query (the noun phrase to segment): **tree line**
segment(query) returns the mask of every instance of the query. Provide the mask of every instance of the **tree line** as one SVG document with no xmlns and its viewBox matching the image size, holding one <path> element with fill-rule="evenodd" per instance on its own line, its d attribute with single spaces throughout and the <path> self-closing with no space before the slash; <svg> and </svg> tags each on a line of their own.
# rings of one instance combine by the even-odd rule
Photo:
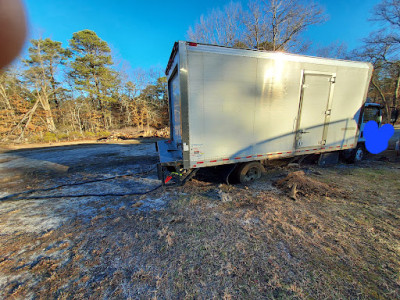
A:
<svg viewBox="0 0 400 300">
<path fill-rule="evenodd" d="M 109 130 L 130 126 L 144 130 L 152 128 L 160 129 L 168 125 L 167 80 L 156 70 L 136 70 L 130 77 L 123 71 L 117 71 L 107 42 L 102 40 L 93 30 L 83 30 L 73 34 L 68 47 L 62 47 L 62 43 L 48 38 L 31 40 L 28 52 L 28 57 L 24 58 L 17 64 L 0 74 L 0 135 L 3 140 L 15 140 L 19 141 L 33 138 L 39 140 L 55 140 L 107 134 Z"/>
<path fill-rule="evenodd" d="M 168 127 L 168 106 L 166 78 L 157 70 L 137 70 L 129 75 L 116 67 L 108 44 L 93 31 L 83 30 L 73 34 L 67 47 L 63 47 L 62 43 L 48 38 L 31 40 L 27 56 L 4 72 L 0 73 L 0 137 L 3 141 L 46 140 L 73 138 L 85 136 L 104 135 L 111 130 L 127 127 L 134 127 L 140 130 L 160 129 Z M 324 48 L 313 48 L 311 42 L 304 38 L 304 32 L 311 26 L 325 22 L 328 18 L 323 8 L 318 4 L 304 0 L 250 0 L 243 5 L 239 2 L 231 2 L 222 8 L 213 9 L 209 14 L 203 15 L 187 32 L 187 39 L 191 41 L 235 47 L 272 51 L 285 51 L 303 54 L 314 54 L 326 57 L 367 61 L 373 63 L 374 71 L 368 95 L 374 102 L 381 103 L 385 108 L 386 121 L 390 121 L 391 109 L 399 107 L 400 87 L 400 62 L 399 57 L 400 35 L 400 0 L 382 0 L 366 18 L 379 28 L 363 39 L 361 47 L 348 52 L 344 43 L 336 42 Z"/>
</svg>

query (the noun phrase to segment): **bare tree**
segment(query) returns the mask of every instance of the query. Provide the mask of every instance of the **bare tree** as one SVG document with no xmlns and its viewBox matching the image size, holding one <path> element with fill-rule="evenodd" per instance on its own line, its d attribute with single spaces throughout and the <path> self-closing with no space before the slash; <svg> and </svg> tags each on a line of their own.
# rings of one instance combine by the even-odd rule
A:
<svg viewBox="0 0 400 300">
<path fill-rule="evenodd" d="M 189 40 L 204 43 L 215 44 L 227 46 L 233 46 L 235 42 L 241 40 L 241 25 L 242 11 L 241 4 L 237 2 L 230 2 L 228 5 L 224 6 L 222 10 L 218 8 L 213 9 L 207 16 L 201 15 L 199 22 L 196 23 L 194 27 L 190 27 L 187 34 Z"/>
<path fill-rule="evenodd" d="M 12 73 L 8 71 L 6 72 L 0 72 L 0 109 L 5 111 L 5 113 L 6 117 L 10 119 L 13 122 L 15 122 L 15 114 L 13 106 L 11 105 L 10 96 L 10 82 L 14 81 L 16 79 L 15 78 Z"/>
<path fill-rule="evenodd" d="M 387 70 L 387 66 L 382 58 L 386 55 L 385 52 L 386 52 L 385 48 L 378 44 L 365 44 L 363 48 L 359 50 L 355 50 L 350 54 L 350 58 L 356 60 L 367 61 L 373 64 L 374 70 L 371 80 L 371 86 L 369 96 L 374 95 L 373 99 L 379 98 L 379 102 L 383 104 L 385 109 L 385 114 L 388 120 L 390 116 L 390 103 L 389 103 L 387 90 L 388 90 Z"/>
<path fill-rule="evenodd" d="M 364 39 L 364 47 L 360 50 L 353 52 L 353 57 L 359 59 L 370 61 L 374 66 L 374 74 L 371 81 L 372 87 L 372 93 L 376 93 L 381 102 L 384 104 L 387 118 L 390 119 L 390 112 L 391 108 L 398 107 L 400 99 L 400 59 L 399 55 L 400 45 L 400 0 L 382 0 L 382 2 L 375 6 L 370 21 L 375 22 L 380 28 L 376 31 L 371 33 L 368 37 Z"/>
<path fill-rule="evenodd" d="M 47 71 L 42 54 L 41 48 L 43 40 L 38 40 L 36 47 L 35 55 L 37 56 L 37 66 L 31 66 L 26 72 L 26 77 L 33 88 L 33 93 L 36 98 L 36 103 L 40 102 L 42 107 L 45 112 L 46 124 L 49 131 L 54 132 L 56 128 L 50 103 L 51 98 L 57 90 L 53 90 L 49 79 L 47 75 Z M 34 105 L 35 110 L 29 113 L 34 115 L 37 105 Z M 25 126 L 26 129 L 31 119 L 31 116 Z M 29 61 L 26 61 L 26 62 L 29 67 Z"/>
<path fill-rule="evenodd" d="M 393 80 L 393 85 L 392 106 L 397 107 L 400 97 L 400 59 L 399 55 L 400 45 L 400 0 L 384 0 L 375 7 L 375 15 L 370 19 L 376 22 L 382 27 L 379 31 L 372 34 L 366 41 L 367 44 L 374 44 L 380 46 L 383 50 L 381 53 L 381 59 L 391 72 Z"/>
<path fill-rule="evenodd" d="M 208 16 L 201 16 L 200 21 L 194 27 L 189 29 L 188 36 L 190 40 L 199 42 L 231 46 L 235 46 L 276 51 L 289 51 L 300 52 L 304 50 L 306 45 L 301 38 L 301 34 L 310 26 L 324 22 L 326 18 L 322 8 L 317 4 L 303 0 L 250 0 L 247 4 L 246 9 L 241 9 L 240 4 L 232 2 L 222 10 L 214 9 Z"/>
<path fill-rule="evenodd" d="M 322 23 L 326 21 L 326 17 L 324 14 L 323 10 L 318 4 L 311 2 L 307 2 L 299 0 L 262 0 L 264 11 L 268 16 L 269 34 L 270 36 L 268 42 L 270 42 L 273 51 L 290 50 L 301 50 L 303 45 L 299 35 L 304 32 L 309 26 Z"/>
<path fill-rule="evenodd" d="M 327 46 L 323 47 L 319 47 L 316 51 L 316 56 L 327 57 L 337 59 L 347 59 L 348 57 L 347 45 L 346 44 L 342 42 L 336 41 L 337 42 L 333 42 Z"/>
<path fill-rule="evenodd" d="M 243 35 L 244 42 L 248 48 L 262 49 L 267 50 L 271 50 L 269 44 L 265 44 L 268 39 L 267 15 L 263 12 L 263 7 L 261 6 L 259 1 L 250 1 L 248 4 L 248 10 L 244 11 L 242 16 L 241 21 L 244 25 L 245 29 Z"/>
<path fill-rule="evenodd" d="M 400 26 L 400 1 L 398 0 L 383 0 L 383 1 L 374 7 L 375 14 L 370 20 L 379 22 L 383 22 L 385 24 L 389 23 L 388 24 L 393 27 L 393 28 L 398 30 Z M 400 33 L 396 32 L 396 36 Z"/>
</svg>

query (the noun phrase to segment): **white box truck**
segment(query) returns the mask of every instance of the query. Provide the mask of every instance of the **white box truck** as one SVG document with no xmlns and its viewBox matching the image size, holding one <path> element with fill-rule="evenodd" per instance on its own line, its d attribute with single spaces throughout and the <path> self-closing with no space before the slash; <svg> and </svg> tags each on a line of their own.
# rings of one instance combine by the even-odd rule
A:
<svg viewBox="0 0 400 300">
<path fill-rule="evenodd" d="M 365 102 L 373 68 L 370 63 L 330 59 L 284 53 L 239 49 L 181 41 L 175 43 L 166 69 L 169 97 L 171 137 L 169 141 L 161 141 L 156 144 L 160 160 L 158 166 L 159 176 L 164 182 L 175 176 L 184 182 L 200 168 L 214 166 L 229 165 L 227 178 L 234 175 L 243 183 L 258 178 L 263 170 L 263 164 L 269 160 L 357 148 L 361 112 Z"/>
</svg>

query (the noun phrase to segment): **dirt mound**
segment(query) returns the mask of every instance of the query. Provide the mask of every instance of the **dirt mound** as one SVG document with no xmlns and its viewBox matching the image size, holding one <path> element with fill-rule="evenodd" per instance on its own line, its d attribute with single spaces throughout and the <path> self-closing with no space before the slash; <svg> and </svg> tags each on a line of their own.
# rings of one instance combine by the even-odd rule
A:
<svg viewBox="0 0 400 300">
<path fill-rule="evenodd" d="M 297 200 L 298 195 L 308 196 L 313 195 L 325 196 L 334 197 L 344 197 L 345 193 L 338 189 L 329 185 L 318 181 L 309 177 L 302 171 L 296 171 L 288 174 L 286 177 L 275 182 L 275 186 L 287 193 L 293 199 Z"/>
</svg>

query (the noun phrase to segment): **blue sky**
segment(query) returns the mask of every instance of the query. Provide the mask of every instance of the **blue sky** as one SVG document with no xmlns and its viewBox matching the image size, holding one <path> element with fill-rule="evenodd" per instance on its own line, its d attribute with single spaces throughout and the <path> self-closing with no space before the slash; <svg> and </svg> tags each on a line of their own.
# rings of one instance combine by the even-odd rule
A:
<svg viewBox="0 0 400 300">
<path fill-rule="evenodd" d="M 206 14 L 213 8 L 224 5 L 230 1 L 222 0 L 204 0 L 200 1 L 178 0 L 160 1 L 116 0 L 112 1 L 98 0 L 25 0 L 30 28 L 30 38 L 48 37 L 61 42 L 66 46 L 73 33 L 85 29 L 92 29 L 104 40 L 108 42 L 116 56 L 117 63 L 123 61 L 133 68 L 165 67 L 174 41 L 186 39 L 186 30 L 198 20 L 201 14 Z M 324 24 L 310 28 L 306 35 L 315 45 L 326 46 L 333 42 L 345 42 L 350 50 L 360 45 L 360 40 L 372 30 L 371 24 L 367 22 L 373 7 L 381 1 L 377 0 L 322 0 L 318 1 L 325 9 L 330 19 Z"/>
</svg>

